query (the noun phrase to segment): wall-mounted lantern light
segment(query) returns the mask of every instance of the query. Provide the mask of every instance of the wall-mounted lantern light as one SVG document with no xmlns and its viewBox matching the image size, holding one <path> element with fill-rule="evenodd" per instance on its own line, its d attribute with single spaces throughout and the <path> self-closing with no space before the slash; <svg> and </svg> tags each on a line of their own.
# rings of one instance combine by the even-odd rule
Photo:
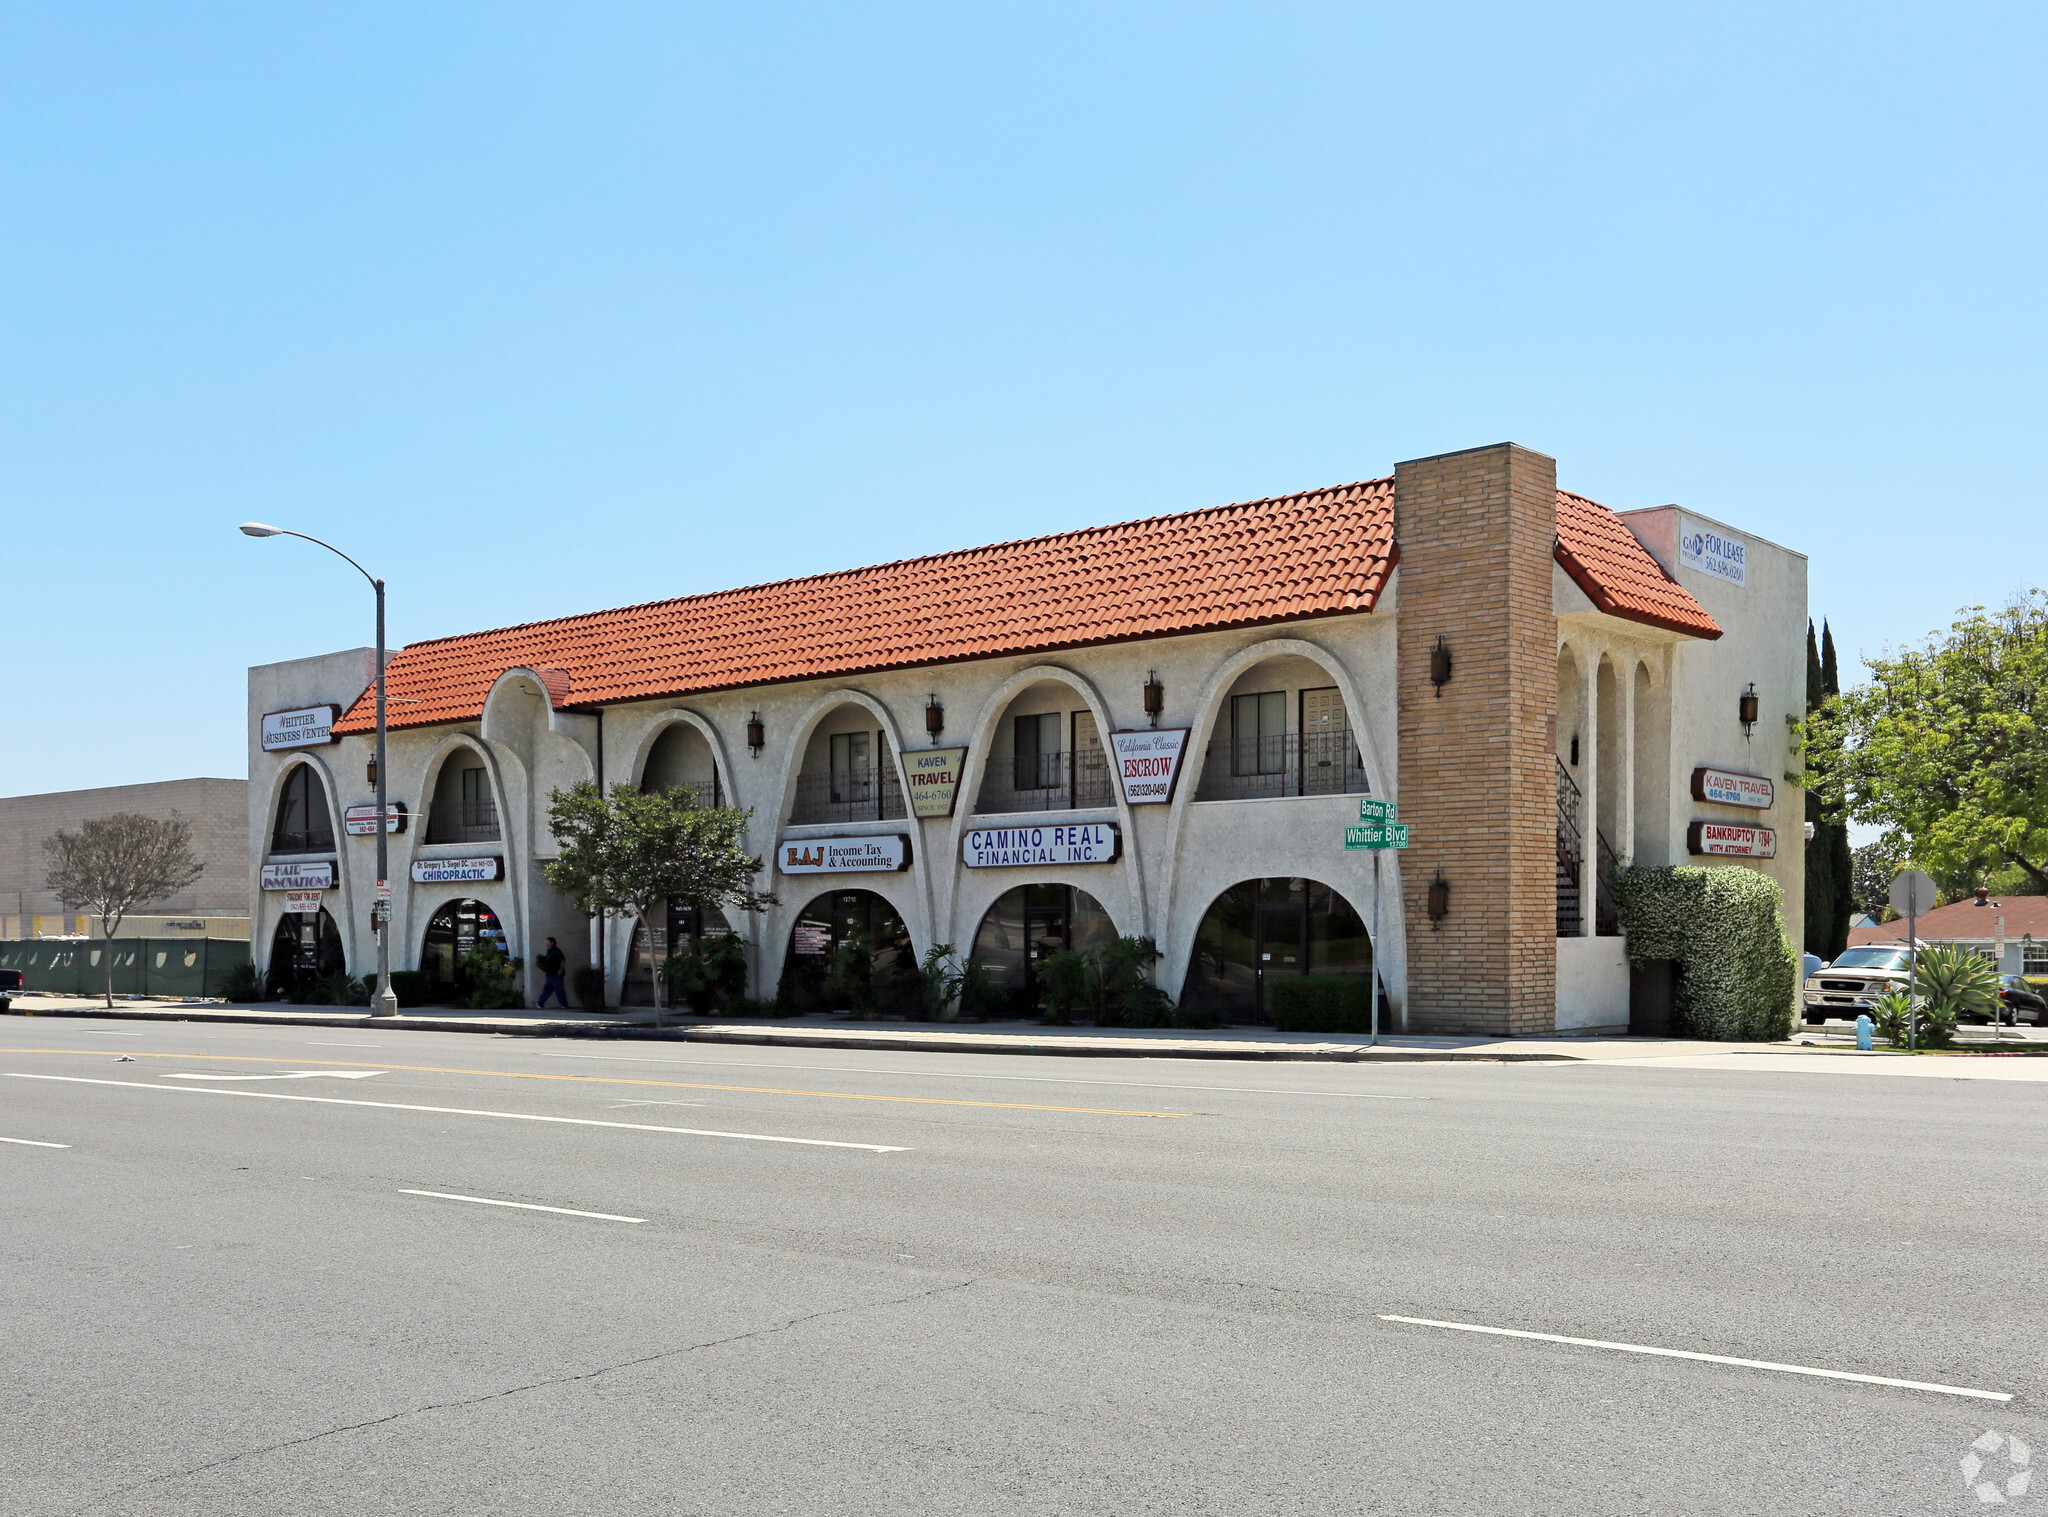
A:
<svg viewBox="0 0 2048 1517">
<path fill-rule="evenodd" d="M 1443 635 L 1439 635 L 1430 653 L 1429 677 L 1435 688 L 1436 695 L 1440 698 L 1443 686 L 1451 679 L 1453 670 L 1452 654 Z"/>
<path fill-rule="evenodd" d="M 376 760 L 373 755 L 369 760 L 366 767 L 366 783 L 372 788 L 376 787 L 378 770 Z"/>
<path fill-rule="evenodd" d="M 1164 708 L 1164 688 L 1155 671 L 1150 671 L 1143 687 L 1144 708 L 1151 724 L 1156 727 Z"/>
<path fill-rule="evenodd" d="M 1580 736 L 1575 733 L 1570 740 L 1569 751 L 1569 764 L 1573 767 L 1578 767 L 1580 763 Z"/>
<path fill-rule="evenodd" d="M 1434 930 L 1439 930 L 1441 923 L 1449 913 L 1450 886 L 1440 870 L 1428 888 L 1427 911 Z"/>
<path fill-rule="evenodd" d="M 1752 731 L 1759 718 L 1759 700 L 1754 682 L 1751 682 L 1740 696 L 1738 702 L 1738 718 L 1744 730 L 1746 741 L 1751 737 Z"/>
<path fill-rule="evenodd" d="M 925 727 L 929 735 L 935 742 L 944 730 L 944 709 L 937 695 L 934 693 L 929 696 L 925 712 Z"/>
<path fill-rule="evenodd" d="M 761 750 L 765 744 L 765 728 L 757 710 L 751 714 L 746 727 L 746 737 L 747 743 L 754 757 L 758 758 Z"/>
</svg>

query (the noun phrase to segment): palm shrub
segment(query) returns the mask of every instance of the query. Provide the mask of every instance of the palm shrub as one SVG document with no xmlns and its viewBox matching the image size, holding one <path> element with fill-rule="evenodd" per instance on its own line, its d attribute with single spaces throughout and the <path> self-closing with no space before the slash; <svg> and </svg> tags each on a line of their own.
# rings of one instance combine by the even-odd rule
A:
<svg viewBox="0 0 2048 1517">
<path fill-rule="evenodd" d="M 1956 1026 L 1955 1015 L 1948 1008 L 1922 1004 L 1917 1011 L 1917 1039 L 1913 1034 L 1909 1019 L 1914 1015 L 1908 995 L 1901 989 L 1886 993 L 1873 1007 L 1873 1020 L 1877 1030 L 1893 1048 L 1921 1047 L 1940 1049 L 1953 1045 Z"/>
<path fill-rule="evenodd" d="M 1945 1012 L 1951 1024 L 1964 1018 L 1996 1018 L 2000 1008 L 1999 996 L 2000 982 L 1997 973 L 1980 954 L 1960 944 L 1947 943 L 1918 950 L 1915 986 L 1929 1012 Z"/>
<path fill-rule="evenodd" d="M 223 998 L 231 1003 L 252 1003 L 262 1001 L 265 996 L 264 975 L 253 962 L 245 960 L 235 964 L 228 972 L 222 986 Z"/>
<path fill-rule="evenodd" d="M 933 944 L 927 949 L 920 967 L 921 976 L 922 1016 L 924 1020 L 949 1020 L 953 1014 L 960 992 L 963 969 L 954 944 Z"/>
<path fill-rule="evenodd" d="M 1103 976 L 1095 955 L 1085 950 L 1066 949 L 1053 952 L 1040 961 L 1036 978 L 1042 1022 L 1054 1025 L 1071 1025 L 1076 1011 L 1093 1012 L 1099 1019 L 1103 988 Z"/>
</svg>

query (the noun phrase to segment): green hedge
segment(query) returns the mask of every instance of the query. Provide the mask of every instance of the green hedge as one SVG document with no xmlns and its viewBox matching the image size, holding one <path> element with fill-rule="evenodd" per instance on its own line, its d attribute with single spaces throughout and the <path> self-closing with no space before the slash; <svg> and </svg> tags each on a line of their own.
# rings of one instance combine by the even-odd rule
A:
<svg viewBox="0 0 2048 1517">
<path fill-rule="evenodd" d="M 1777 883 L 1759 872 L 1739 867 L 1630 867 L 1621 871 L 1615 881 L 1620 920 L 1632 964 L 1672 960 L 1678 965 L 1674 1031 L 1683 1036 L 1722 1041 L 1773 1041 L 1789 1037 L 1795 1015 L 1798 960 L 1783 921 L 1781 894 Z"/>
<path fill-rule="evenodd" d="M 1367 975 L 1303 975 L 1270 977 L 1265 984 L 1265 997 L 1276 1030 L 1289 1032 L 1370 1033 L 1374 977 Z"/>
<path fill-rule="evenodd" d="M 414 1008 L 432 1004 L 434 984 L 431 974 L 423 971 L 393 970 L 391 977 L 391 988 L 400 1008 Z M 364 983 L 374 998 L 378 978 L 374 973 L 363 977 Z"/>
</svg>

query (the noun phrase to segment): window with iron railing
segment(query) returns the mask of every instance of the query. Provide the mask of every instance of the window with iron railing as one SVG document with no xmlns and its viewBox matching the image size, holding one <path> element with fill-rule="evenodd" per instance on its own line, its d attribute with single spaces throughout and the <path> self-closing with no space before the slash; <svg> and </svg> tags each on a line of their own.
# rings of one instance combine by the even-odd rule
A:
<svg viewBox="0 0 2048 1517">
<path fill-rule="evenodd" d="M 864 731 L 829 735 L 826 745 L 826 771 L 798 775 L 790 818 L 792 825 L 865 820 L 901 819 L 907 816 L 902 789 L 886 739 L 882 733 Z"/>
<path fill-rule="evenodd" d="M 500 841 L 501 836 L 497 809 L 488 770 L 479 764 L 464 764 L 465 754 L 460 752 L 445 763 L 436 784 L 423 841 L 430 843 L 468 843 Z"/>
</svg>

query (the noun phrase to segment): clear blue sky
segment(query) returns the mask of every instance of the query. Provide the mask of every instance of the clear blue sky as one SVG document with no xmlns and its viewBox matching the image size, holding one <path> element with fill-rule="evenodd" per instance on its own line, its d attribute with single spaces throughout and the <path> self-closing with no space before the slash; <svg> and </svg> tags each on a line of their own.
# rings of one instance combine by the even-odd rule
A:
<svg viewBox="0 0 2048 1517">
<path fill-rule="evenodd" d="M 1678 500 L 1811 554 L 1813 604 L 1853 655 L 1944 626 L 1958 607 L 2043 582 L 2043 8 L 2037 5 L 1344 5 L 146 6 L 20 1 L 1 10 L 0 479 L 7 655 L 0 794 L 244 770 L 244 667 L 368 642 L 369 595 L 345 566 L 307 545 L 237 536 L 250 517 L 331 537 L 390 578 L 396 642 L 1370 477 L 1405 458 L 1511 438 L 1558 456 L 1563 483 L 1620 509 Z"/>
</svg>

